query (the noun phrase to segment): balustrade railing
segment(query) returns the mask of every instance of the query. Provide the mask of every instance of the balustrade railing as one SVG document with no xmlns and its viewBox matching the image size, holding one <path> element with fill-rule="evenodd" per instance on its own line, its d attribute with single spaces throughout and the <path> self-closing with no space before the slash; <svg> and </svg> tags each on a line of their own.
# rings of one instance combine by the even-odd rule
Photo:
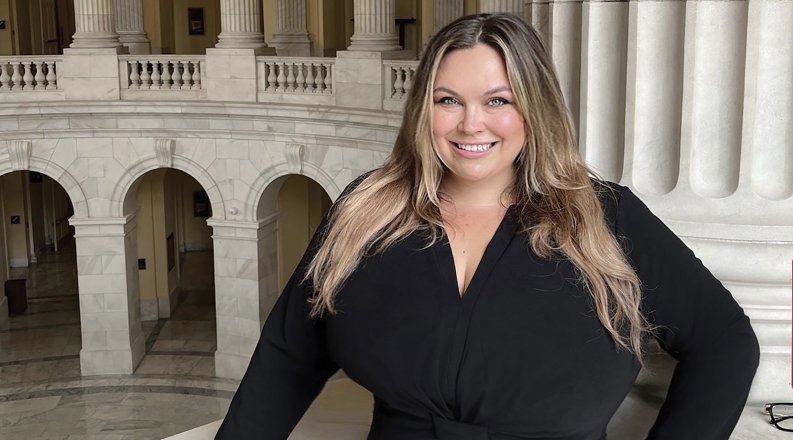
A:
<svg viewBox="0 0 793 440">
<path fill-rule="evenodd" d="M 55 56 L 22 56 L 18 57 L 0 57 L 0 92 L 54 91 L 58 89 L 58 78 L 56 64 L 60 62 L 62 58 Z"/>
<path fill-rule="evenodd" d="M 200 56 L 120 56 L 120 69 L 122 73 L 122 88 L 133 90 L 174 90 L 202 90 L 203 63 L 204 57 Z"/>
<path fill-rule="evenodd" d="M 383 108 L 387 110 L 401 110 L 405 98 L 412 84 L 415 71 L 418 65 L 418 61 L 383 61 L 384 77 L 384 95 Z"/>
<path fill-rule="evenodd" d="M 257 57 L 258 71 L 262 74 L 260 78 L 260 89 L 267 93 L 325 94 L 333 94 L 333 68 L 336 60 L 332 58 L 294 58 L 272 57 Z"/>
</svg>

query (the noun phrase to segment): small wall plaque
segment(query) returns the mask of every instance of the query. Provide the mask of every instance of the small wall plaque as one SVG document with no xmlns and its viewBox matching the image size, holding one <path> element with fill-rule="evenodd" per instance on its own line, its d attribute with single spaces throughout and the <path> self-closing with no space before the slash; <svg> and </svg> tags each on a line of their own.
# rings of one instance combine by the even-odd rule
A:
<svg viewBox="0 0 793 440">
<path fill-rule="evenodd" d="M 11 224 L 20 224 L 20 216 L 10 216 Z"/>
</svg>

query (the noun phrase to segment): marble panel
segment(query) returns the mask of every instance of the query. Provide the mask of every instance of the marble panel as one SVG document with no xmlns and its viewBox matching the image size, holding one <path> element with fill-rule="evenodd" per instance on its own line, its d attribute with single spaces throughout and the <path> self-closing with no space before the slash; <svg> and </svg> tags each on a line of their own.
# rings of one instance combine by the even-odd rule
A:
<svg viewBox="0 0 793 440">
<path fill-rule="evenodd" d="M 119 99 L 119 87 L 118 78 L 85 78 L 74 77 L 70 78 L 64 78 L 61 83 L 66 94 L 66 100 L 115 100 Z"/>
<path fill-rule="evenodd" d="M 130 349 L 109 350 L 88 350 L 84 348 L 80 352 L 81 369 L 82 375 L 113 374 L 131 374 L 133 370 L 132 354 Z"/>
<path fill-rule="evenodd" d="M 140 303 L 141 311 L 141 319 L 146 321 L 155 320 L 159 319 L 159 308 L 158 301 L 155 297 L 154 299 L 141 299 Z"/>
<path fill-rule="evenodd" d="M 217 157 L 223 159 L 248 159 L 248 141 L 238 140 L 216 140 Z"/>
<path fill-rule="evenodd" d="M 126 293 L 104 293 L 105 301 L 105 311 L 109 312 L 128 311 L 128 302 L 129 300 Z"/>
<path fill-rule="evenodd" d="M 372 152 L 368 151 L 363 151 L 351 149 L 343 149 L 342 154 L 345 168 L 364 170 L 369 170 L 373 168 L 373 159 Z"/>
<path fill-rule="evenodd" d="M 104 266 L 102 260 L 102 256 L 88 255 L 90 256 L 81 256 L 77 257 L 77 266 L 78 274 L 83 275 L 95 275 L 104 273 Z"/>
<path fill-rule="evenodd" d="M 121 289 L 126 285 L 124 276 L 117 274 L 100 274 L 98 275 L 78 275 L 78 283 L 81 292 L 88 293 L 111 293 L 116 292 Z"/>
<path fill-rule="evenodd" d="M 79 295 L 79 299 L 80 309 L 81 313 L 97 313 L 101 312 L 105 310 L 105 294 L 94 294 L 82 293 Z"/>
<path fill-rule="evenodd" d="M 16 125 L 18 125 L 12 129 L 27 130 L 42 130 L 65 129 L 71 128 L 70 127 L 68 118 L 54 117 L 52 118 L 19 118 Z"/>
<path fill-rule="evenodd" d="M 372 85 L 352 83 L 336 83 L 337 105 L 343 107 L 353 107 L 373 109 L 380 109 L 382 106 L 382 85 Z"/>
<path fill-rule="evenodd" d="M 162 118 L 158 118 L 138 116 L 131 117 L 119 117 L 117 123 L 118 129 L 153 129 L 164 128 L 164 121 Z"/>
<path fill-rule="evenodd" d="M 336 136 L 336 126 L 331 124 L 307 123 L 295 123 L 295 133 L 300 134 L 308 134 L 322 136 Z"/>
</svg>

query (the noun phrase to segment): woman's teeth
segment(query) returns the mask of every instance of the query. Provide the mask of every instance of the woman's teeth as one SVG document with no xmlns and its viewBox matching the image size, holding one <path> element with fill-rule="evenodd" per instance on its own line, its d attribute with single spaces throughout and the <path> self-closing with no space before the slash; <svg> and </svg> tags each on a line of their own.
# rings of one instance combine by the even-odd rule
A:
<svg viewBox="0 0 793 440">
<path fill-rule="evenodd" d="M 464 144 L 454 143 L 455 146 L 460 149 L 471 152 L 483 152 L 491 148 L 495 143 L 477 144 Z"/>
</svg>

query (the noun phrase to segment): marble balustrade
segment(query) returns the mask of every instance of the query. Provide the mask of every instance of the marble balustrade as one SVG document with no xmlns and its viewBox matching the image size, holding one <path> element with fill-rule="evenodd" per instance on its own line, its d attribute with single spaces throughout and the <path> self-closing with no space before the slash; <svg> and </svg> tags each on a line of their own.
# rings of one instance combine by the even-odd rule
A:
<svg viewBox="0 0 793 440">
<path fill-rule="evenodd" d="M 14 57 L 1 57 L 0 62 L 0 92 L 8 92 L 53 91 L 58 90 L 58 70 L 57 66 L 63 59 L 59 56 L 16 56 Z"/>
<path fill-rule="evenodd" d="M 383 61 L 384 87 L 384 100 L 383 105 L 384 109 L 393 110 L 401 110 L 404 101 L 412 83 L 412 80 L 419 62 L 413 61 Z"/>
</svg>

